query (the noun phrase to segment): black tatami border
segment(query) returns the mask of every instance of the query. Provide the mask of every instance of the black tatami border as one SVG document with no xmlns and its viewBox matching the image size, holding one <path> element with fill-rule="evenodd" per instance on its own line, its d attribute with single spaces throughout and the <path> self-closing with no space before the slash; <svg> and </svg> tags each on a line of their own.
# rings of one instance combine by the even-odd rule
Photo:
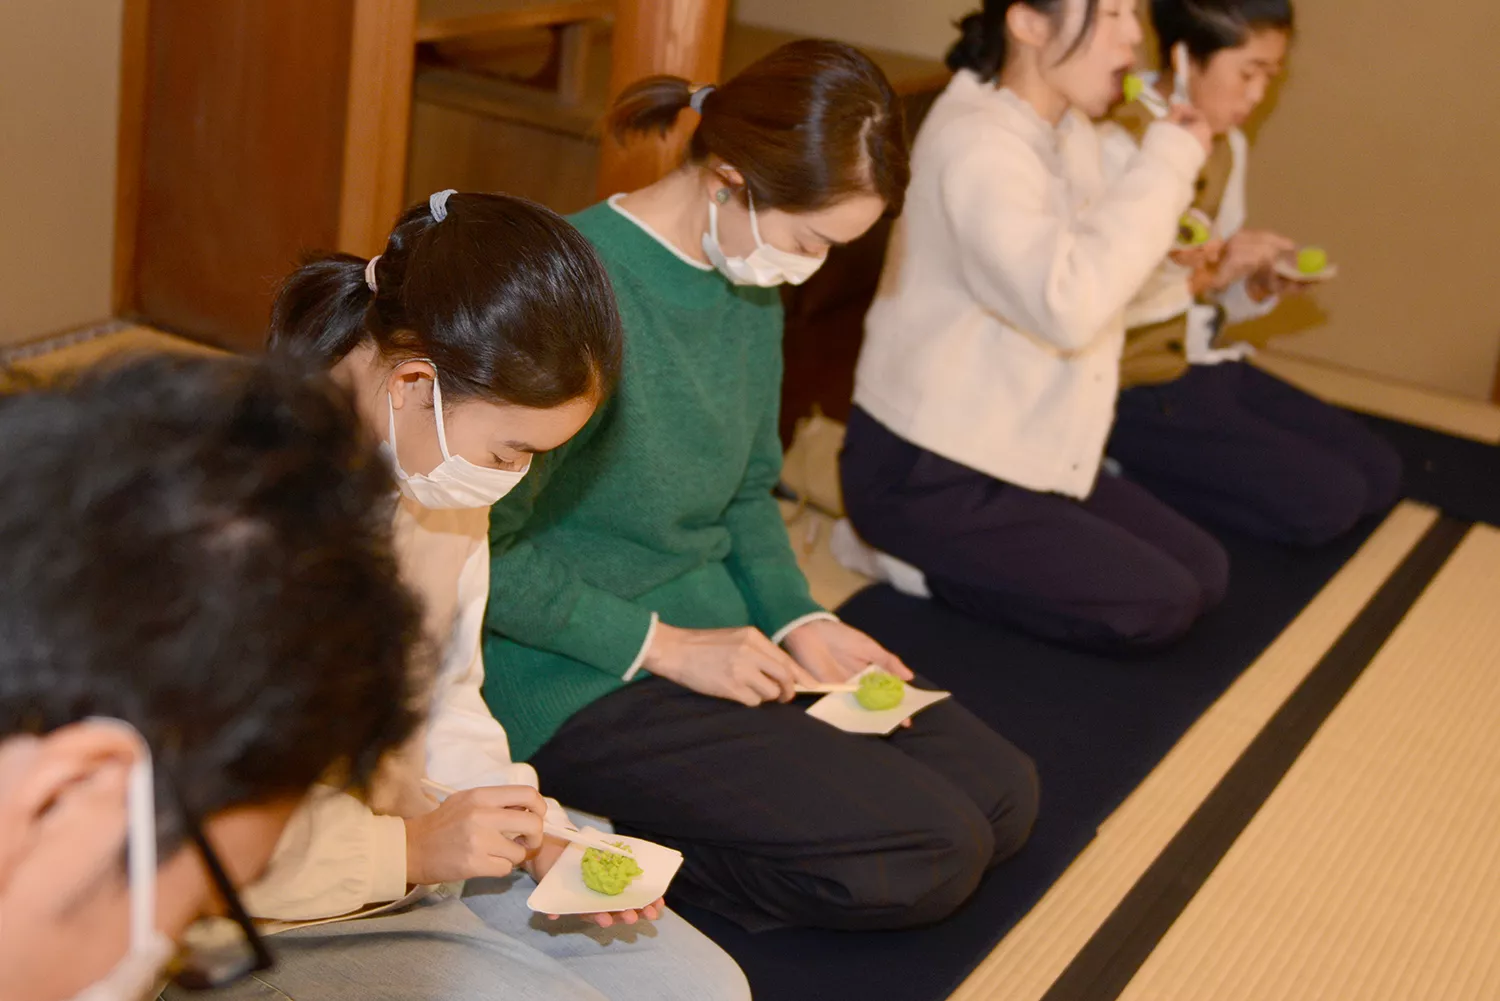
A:
<svg viewBox="0 0 1500 1001">
<path fill-rule="evenodd" d="M 1312 739 L 1469 532 L 1473 523 L 1441 515 L 1244 751 L 1043 996 L 1042 1001 L 1113 1001 L 1121 994 Z"/>
</svg>

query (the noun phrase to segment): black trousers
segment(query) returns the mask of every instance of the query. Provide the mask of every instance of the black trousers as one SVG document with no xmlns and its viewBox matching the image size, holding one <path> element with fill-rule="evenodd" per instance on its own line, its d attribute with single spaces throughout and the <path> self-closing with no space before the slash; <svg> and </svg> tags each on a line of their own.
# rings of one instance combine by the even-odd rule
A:
<svg viewBox="0 0 1500 1001">
<path fill-rule="evenodd" d="M 864 541 L 923 570 L 933 595 L 970 615 L 1010 625 L 1068 645 L 1106 651 L 1157 647 L 1180 637 L 1202 613 L 1220 603 L 1228 587 L 1228 556 L 1214 538 L 1137 485 L 1103 473 L 1086 501 L 1031 490 L 993 478 L 905 441 L 856 406 L 850 418 L 841 464 L 845 510 Z"/>
<path fill-rule="evenodd" d="M 1398 499 L 1402 462 L 1393 448 L 1355 418 L 1246 363 L 1231 362 L 1212 366 L 1195 366 L 1184 376 L 1168 384 L 1132 388 L 1122 393 L 1109 451 L 1124 467 L 1125 474 L 1194 520 L 1275 542 L 1317 546 L 1346 533 L 1360 518 L 1389 508 Z"/>
<path fill-rule="evenodd" d="M 698 694 L 663 679 L 646 678 L 602 698 L 574 715 L 532 758 L 544 789 L 569 805 L 610 817 L 621 832 L 676 847 L 686 858 L 672 890 L 673 899 L 715 911 L 754 931 L 790 925 L 852 930 L 905 928 L 943 919 L 969 898 L 985 872 L 1021 848 L 1034 822 L 1038 801 L 1037 774 L 1029 758 L 950 699 L 917 715 L 912 726 L 886 738 L 851 735 L 805 715 L 810 699 L 752 708 Z"/>
</svg>

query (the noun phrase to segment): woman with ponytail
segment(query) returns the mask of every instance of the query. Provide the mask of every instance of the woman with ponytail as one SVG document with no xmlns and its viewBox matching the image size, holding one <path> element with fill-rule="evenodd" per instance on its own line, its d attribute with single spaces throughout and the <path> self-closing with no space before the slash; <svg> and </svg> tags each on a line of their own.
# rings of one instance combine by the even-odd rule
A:
<svg viewBox="0 0 1500 1001">
<path fill-rule="evenodd" d="M 1106 651 L 1153 647 L 1175 639 L 1224 597 L 1228 558 L 1215 540 L 1136 485 L 1101 469 L 1118 387 L 1126 306 L 1171 247 L 1210 141 L 1209 128 L 1194 108 L 1180 104 L 1152 126 L 1126 171 L 1106 184 L 1099 140 L 1091 122 L 1118 101 L 1141 36 L 1134 0 L 990 0 L 966 19 L 948 61 L 957 74 L 933 108 L 915 145 L 913 186 L 866 329 L 842 469 L 845 502 L 854 531 L 837 534 L 840 559 L 891 572 L 963 611 L 1069 644 Z"/>
<path fill-rule="evenodd" d="M 248 1001 L 266 994 L 360 1001 L 461 998 L 471 999 L 744 1001 L 749 995 L 743 976 L 726 954 L 661 904 L 536 929 L 526 903 L 532 880 L 544 877 L 565 844 L 543 833 L 543 823 L 573 826 L 557 802 L 540 796 L 535 770 L 513 760 L 506 733 L 483 704 L 481 632 L 489 580 L 488 510 L 527 476 L 529 465 L 576 434 L 617 384 L 621 361 L 621 328 L 607 275 L 589 243 L 556 214 L 519 198 L 444 191 L 405 212 L 376 259 L 331 255 L 302 266 L 284 282 L 272 314 L 271 349 L 310 358 L 349 392 L 369 436 L 380 443 L 401 491 L 393 500 L 397 555 L 408 586 L 420 597 L 436 670 L 422 680 L 425 726 L 407 746 L 384 762 L 364 800 L 330 790 L 314 794 L 292 820 L 264 879 L 244 895 L 249 912 L 278 930 L 277 967 L 251 984 L 210 995 Z M 643 919 L 655 922 L 652 936 L 606 930 Z"/>
<path fill-rule="evenodd" d="M 908 151 L 897 99 L 879 70 L 862 53 L 836 42 L 804 41 L 784 46 L 717 88 L 659 76 L 626 89 L 608 121 L 617 135 L 665 131 L 691 110 L 697 123 L 682 166 L 657 183 L 586 210 L 572 220 L 597 249 L 616 287 L 627 344 L 620 388 L 576 439 L 549 457 L 492 513 L 493 587 L 485 646 L 488 702 L 547 786 L 572 805 L 610 817 L 623 831 L 671 844 L 686 856 L 673 893 L 751 928 L 804 925 L 851 929 L 903 927 L 941 919 L 967 899 L 986 870 L 1018 850 L 1032 826 L 1037 794 L 1031 763 L 952 700 L 934 706 L 888 740 L 875 741 L 838 731 L 790 704 L 800 685 L 844 681 L 871 665 L 910 678 L 900 659 L 813 602 L 770 491 L 778 480 L 782 321 L 778 285 L 807 279 L 833 246 L 849 242 L 904 203 Z"/>
</svg>

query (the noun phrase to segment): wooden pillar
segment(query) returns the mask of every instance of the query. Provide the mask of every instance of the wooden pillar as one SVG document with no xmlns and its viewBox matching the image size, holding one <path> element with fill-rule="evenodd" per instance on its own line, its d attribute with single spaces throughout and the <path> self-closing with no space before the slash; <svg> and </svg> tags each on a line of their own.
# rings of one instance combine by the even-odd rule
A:
<svg viewBox="0 0 1500 1001">
<path fill-rule="evenodd" d="M 343 175 L 339 217 L 338 249 L 366 257 L 381 253 L 392 223 L 404 208 L 418 16 L 418 0 L 354 0 L 347 111 L 344 136 Z"/>
<path fill-rule="evenodd" d="M 366 254 L 377 252 L 403 201 L 418 0 L 125 0 L 117 221 L 115 295 L 118 312 L 221 346 L 253 351 L 263 343 L 275 285 L 307 251 L 340 249 Z"/>
<path fill-rule="evenodd" d="M 614 28 L 610 88 L 611 100 L 637 79 L 656 74 L 676 74 L 696 83 L 716 82 L 721 72 L 729 0 L 620 0 Z M 664 140 L 642 137 L 621 148 L 609 135 L 602 136 L 599 188 L 601 197 L 642 187 L 662 177 L 678 163 L 686 138 L 692 127 L 686 117 L 677 130 Z"/>
</svg>

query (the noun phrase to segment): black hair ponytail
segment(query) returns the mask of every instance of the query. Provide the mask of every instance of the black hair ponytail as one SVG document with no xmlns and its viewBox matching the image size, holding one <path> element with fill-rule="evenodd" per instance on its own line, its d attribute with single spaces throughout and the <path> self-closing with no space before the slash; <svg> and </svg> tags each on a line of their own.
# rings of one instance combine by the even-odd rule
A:
<svg viewBox="0 0 1500 1001">
<path fill-rule="evenodd" d="M 269 347 L 305 357 L 327 368 L 368 340 L 387 361 L 429 358 L 442 375 L 444 398 L 454 401 L 473 397 L 544 410 L 587 396 L 605 397 L 617 383 L 622 363 L 623 337 L 611 282 L 591 243 L 563 219 L 543 206 L 510 195 L 456 193 L 411 206 L 399 219 L 375 265 L 349 254 L 324 255 L 307 262 L 283 282 L 273 310 Z"/>
<path fill-rule="evenodd" d="M 982 10 L 971 13 L 958 22 L 960 38 L 949 51 L 946 58 L 947 67 L 953 71 L 970 70 L 986 82 L 993 81 L 1003 66 L 1006 53 L 1006 35 L 1005 16 L 1013 0 L 998 2 L 987 0 Z"/>
<path fill-rule="evenodd" d="M 325 368 L 331 367 L 356 347 L 365 335 L 365 315 L 375 296 L 363 277 L 368 261 L 349 254 L 332 254 L 309 261 L 284 281 L 274 304 L 271 323 L 273 341 Z"/>
</svg>

